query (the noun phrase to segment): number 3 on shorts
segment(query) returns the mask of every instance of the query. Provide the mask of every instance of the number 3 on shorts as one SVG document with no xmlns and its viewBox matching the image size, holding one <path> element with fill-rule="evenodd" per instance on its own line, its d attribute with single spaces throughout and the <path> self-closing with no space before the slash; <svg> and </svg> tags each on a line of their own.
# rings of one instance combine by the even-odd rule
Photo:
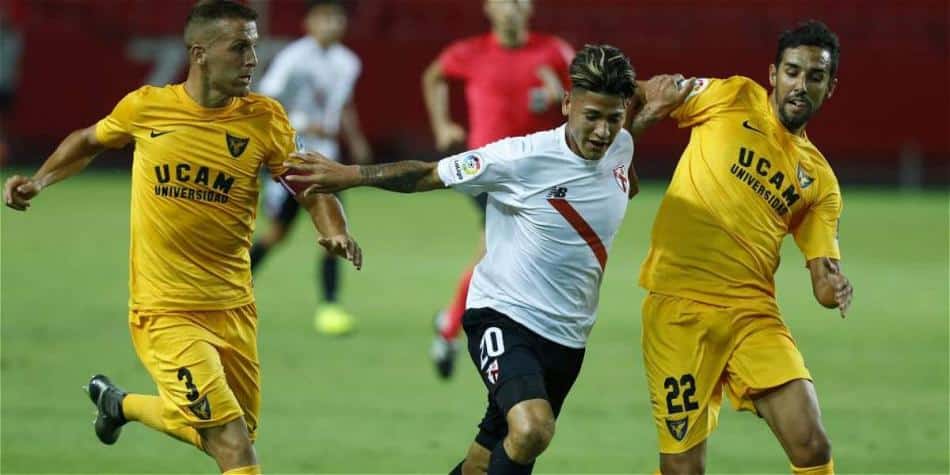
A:
<svg viewBox="0 0 950 475">
<path fill-rule="evenodd" d="M 177 377 L 179 381 L 184 381 L 186 389 L 188 390 L 186 396 L 189 401 L 195 401 L 199 396 L 198 388 L 193 382 L 192 374 L 187 368 L 181 367 L 177 373 Z"/>
<path fill-rule="evenodd" d="M 480 344 L 480 368 L 484 370 L 490 358 L 494 358 L 500 356 L 505 351 L 502 331 L 497 327 L 489 327 L 483 334 Z"/>
</svg>

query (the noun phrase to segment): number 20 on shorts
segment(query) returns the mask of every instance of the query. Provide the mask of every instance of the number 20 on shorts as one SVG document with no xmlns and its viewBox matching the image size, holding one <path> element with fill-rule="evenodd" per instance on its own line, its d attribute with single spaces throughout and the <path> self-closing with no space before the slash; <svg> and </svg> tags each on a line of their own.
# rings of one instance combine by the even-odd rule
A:
<svg viewBox="0 0 950 475">
<path fill-rule="evenodd" d="M 502 331 L 497 327 L 490 327 L 483 333 L 480 345 L 480 368 L 484 370 L 490 358 L 495 358 L 503 354 L 505 350 Z"/>
</svg>

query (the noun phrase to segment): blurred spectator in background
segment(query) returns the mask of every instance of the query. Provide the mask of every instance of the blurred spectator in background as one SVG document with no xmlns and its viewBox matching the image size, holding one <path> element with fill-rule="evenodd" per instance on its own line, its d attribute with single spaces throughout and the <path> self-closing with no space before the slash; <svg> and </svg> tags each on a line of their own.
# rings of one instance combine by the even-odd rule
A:
<svg viewBox="0 0 950 475">
<path fill-rule="evenodd" d="M 332 160 L 339 160 L 340 154 L 338 140 L 341 134 L 346 141 L 352 159 L 358 163 L 368 163 L 371 158 L 371 150 L 361 129 L 353 97 L 353 91 L 361 70 L 361 62 L 355 54 L 340 42 L 345 32 L 347 21 L 346 13 L 340 0 L 311 0 L 304 21 L 307 35 L 295 41 L 279 52 L 261 82 L 260 92 L 278 99 L 285 107 L 303 148 L 318 152 Z M 267 182 L 265 211 L 271 226 L 258 237 L 251 250 L 251 268 L 255 270 L 273 247 L 281 243 L 287 236 L 300 208 L 293 195 L 277 182 Z M 325 251 L 320 259 L 317 281 L 322 291 L 323 300 L 313 318 L 317 332 L 332 335 L 343 335 L 353 330 L 355 320 L 337 302 L 340 279 L 339 259 Z"/>
</svg>

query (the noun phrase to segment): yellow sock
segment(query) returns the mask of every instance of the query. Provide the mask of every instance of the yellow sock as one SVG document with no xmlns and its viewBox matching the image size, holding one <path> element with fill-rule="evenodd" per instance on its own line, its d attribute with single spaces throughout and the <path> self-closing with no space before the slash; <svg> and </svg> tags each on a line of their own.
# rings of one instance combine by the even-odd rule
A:
<svg viewBox="0 0 950 475">
<path fill-rule="evenodd" d="M 827 463 L 822 465 L 802 468 L 791 465 L 792 473 L 796 475 L 834 475 L 834 464 L 831 458 Z"/>
<path fill-rule="evenodd" d="M 254 465 L 236 468 L 223 472 L 223 475 L 261 475 L 261 467 L 258 463 L 258 465 Z"/>
<path fill-rule="evenodd" d="M 137 421 L 151 428 L 169 435 L 177 439 L 194 446 L 202 450 L 201 439 L 196 429 L 189 427 L 184 427 L 173 429 L 167 427 L 162 417 L 162 401 L 158 396 L 135 394 L 130 393 L 123 399 L 122 406 L 124 416 L 130 421 Z"/>
</svg>

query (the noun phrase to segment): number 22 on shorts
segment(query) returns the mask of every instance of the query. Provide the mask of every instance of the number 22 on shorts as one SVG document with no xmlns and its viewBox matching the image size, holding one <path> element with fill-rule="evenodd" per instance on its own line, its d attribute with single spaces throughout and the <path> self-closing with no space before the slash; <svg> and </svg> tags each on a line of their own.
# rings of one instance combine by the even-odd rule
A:
<svg viewBox="0 0 950 475">
<path fill-rule="evenodd" d="M 664 386 L 667 391 L 667 395 L 666 399 L 668 414 L 674 414 L 686 411 L 691 411 L 699 408 L 699 405 L 692 399 L 695 393 L 696 387 L 695 379 L 692 374 L 685 374 L 680 377 L 679 381 L 673 377 L 666 378 L 664 382 Z M 677 403 L 682 389 L 682 405 Z"/>
</svg>

